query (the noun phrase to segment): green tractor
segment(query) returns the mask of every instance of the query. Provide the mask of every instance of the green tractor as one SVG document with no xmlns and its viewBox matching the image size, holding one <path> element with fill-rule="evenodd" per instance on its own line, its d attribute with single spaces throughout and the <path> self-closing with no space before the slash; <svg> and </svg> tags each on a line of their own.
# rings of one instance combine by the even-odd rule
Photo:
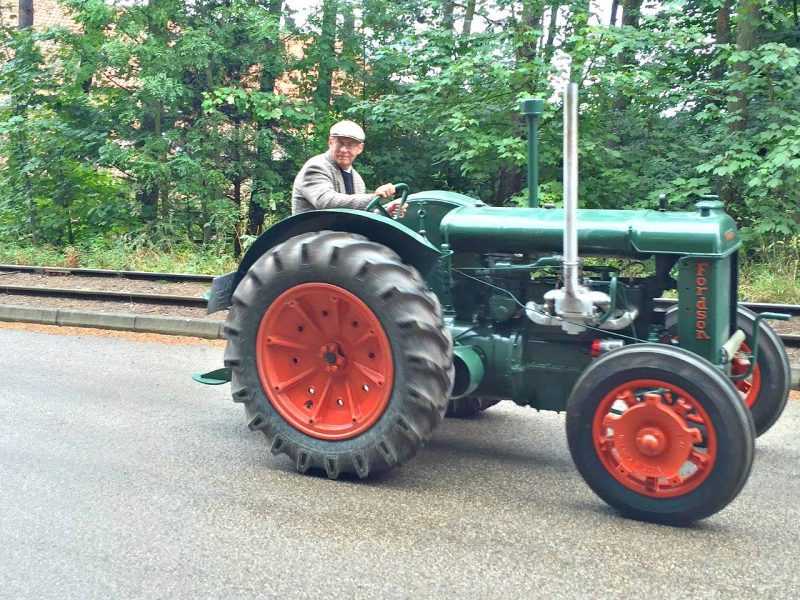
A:
<svg viewBox="0 0 800 600">
<path fill-rule="evenodd" d="M 530 208 L 491 207 L 461 194 L 436 190 L 402 195 L 409 208 L 399 221 L 388 216 L 376 199 L 371 210 L 327 210 L 302 213 L 279 222 L 257 239 L 235 272 L 214 279 L 208 312 L 227 308 L 225 368 L 198 378 L 210 384 L 231 380 L 233 400 L 244 404 L 250 430 L 264 432 L 273 454 L 287 454 L 299 472 L 318 471 L 333 479 L 347 473 L 361 478 L 408 462 L 423 445 L 446 414 L 466 416 L 503 399 L 542 410 L 565 411 L 568 446 L 579 472 L 597 495 L 626 516 L 659 523 L 686 524 L 716 513 L 736 497 L 748 478 L 754 455 L 754 438 L 774 425 L 786 404 L 790 383 L 789 361 L 781 341 L 762 319 L 786 316 L 753 313 L 737 305 L 737 260 L 740 241 L 734 221 L 717 200 L 705 199 L 691 212 L 670 211 L 664 206 L 635 211 L 577 209 L 577 87 L 570 86 L 565 95 L 564 209 L 538 207 L 532 182 Z M 523 102 L 530 131 L 529 181 L 535 182 L 535 132 L 542 101 Z M 667 290 L 677 290 L 677 305 L 664 312 L 655 301 Z M 620 258 L 646 266 L 635 276 L 620 272 Z"/>
</svg>

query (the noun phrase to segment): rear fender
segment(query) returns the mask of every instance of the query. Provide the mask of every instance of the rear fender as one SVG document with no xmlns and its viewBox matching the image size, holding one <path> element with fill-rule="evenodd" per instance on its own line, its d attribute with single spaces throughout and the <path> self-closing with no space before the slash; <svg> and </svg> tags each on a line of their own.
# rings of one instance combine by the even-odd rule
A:
<svg viewBox="0 0 800 600">
<path fill-rule="evenodd" d="M 400 256 L 403 262 L 414 267 L 424 276 L 429 273 L 441 256 L 440 251 L 426 239 L 407 227 L 393 220 L 377 214 L 353 209 L 332 209 L 330 210 L 308 211 L 290 217 L 279 222 L 260 235 L 245 254 L 237 271 L 215 278 L 212 287 L 207 310 L 209 314 L 229 307 L 234 290 L 257 259 L 277 245 L 291 238 L 304 233 L 327 230 L 348 232 L 361 235 L 372 241 L 382 244 L 390 248 Z"/>
</svg>

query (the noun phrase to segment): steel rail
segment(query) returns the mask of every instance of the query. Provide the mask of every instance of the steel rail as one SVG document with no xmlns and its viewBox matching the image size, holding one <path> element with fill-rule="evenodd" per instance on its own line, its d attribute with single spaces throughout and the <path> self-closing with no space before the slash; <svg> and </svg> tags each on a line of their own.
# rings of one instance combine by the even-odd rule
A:
<svg viewBox="0 0 800 600">
<path fill-rule="evenodd" d="M 776 312 L 785 313 L 794 316 L 800 316 L 800 305 L 769 303 L 741 302 L 740 305 L 757 313 L 764 312 Z M 655 300 L 655 306 L 662 308 L 669 308 L 677 303 L 677 299 L 667 298 L 659 298 Z"/>
<path fill-rule="evenodd" d="M 0 272 L 48 274 L 59 275 L 74 275 L 90 277 L 100 277 L 162 281 L 181 282 L 188 281 L 206 283 L 211 283 L 214 276 L 210 275 L 154 272 L 130 271 L 122 271 L 102 269 L 93 269 L 58 267 L 0 264 Z"/>
<path fill-rule="evenodd" d="M 136 292 L 59 288 L 34 287 L 10 285 L 0 285 L 0 292 L 14 295 L 33 296 L 63 297 L 81 299 L 136 302 L 155 304 L 165 304 L 188 307 L 197 307 L 206 308 L 207 300 L 201 297 L 151 294 Z"/>
</svg>

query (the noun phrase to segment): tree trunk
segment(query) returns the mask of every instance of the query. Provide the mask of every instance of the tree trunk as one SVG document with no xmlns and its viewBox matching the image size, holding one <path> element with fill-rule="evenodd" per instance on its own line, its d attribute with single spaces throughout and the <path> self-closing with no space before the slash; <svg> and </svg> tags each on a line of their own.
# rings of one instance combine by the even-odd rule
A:
<svg viewBox="0 0 800 600">
<path fill-rule="evenodd" d="M 720 8 L 717 14 L 715 33 L 715 44 L 721 45 L 730 43 L 730 13 L 733 0 L 724 0 L 723 4 Z M 726 70 L 724 65 L 718 65 L 712 70 L 711 77 L 712 80 L 720 80 L 724 75 Z"/>
<path fill-rule="evenodd" d="M 581 30 L 585 28 L 588 24 L 590 11 L 589 0 L 581 0 L 572 4 L 571 26 L 572 24 L 573 37 L 577 38 Z M 570 82 L 581 84 L 583 77 L 583 64 L 577 69 L 573 58 L 570 68 Z M 571 48 L 568 52 L 572 57 Z"/>
<path fill-rule="evenodd" d="M 465 12 L 464 21 L 462 32 L 462 37 L 468 37 L 471 33 L 472 25 L 476 8 L 476 0 L 467 0 Z"/>
<path fill-rule="evenodd" d="M 20 30 L 33 26 L 34 18 L 34 11 L 33 0 L 19 0 L 18 7 L 18 27 Z"/>
<path fill-rule="evenodd" d="M 325 109 L 330 106 L 334 68 L 336 61 L 336 23 L 338 12 L 338 0 L 324 0 L 322 7 L 321 33 L 317 42 L 320 46 L 318 54 L 319 58 L 317 67 L 318 75 L 317 84 L 314 96 L 317 106 Z"/>
<path fill-rule="evenodd" d="M 621 25 L 638 29 L 640 25 L 641 11 L 642 0 L 619 0 L 623 9 Z M 613 102 L 613 110 L 620 111 L 625 110 L 630 103 L 630 99 L 624 92 L 617 92 Z M 618 61 L 619 65 L 635 65 L 637 60 L 635 53 L 629 52 L 620 53 Z"/>
<path fill-rule="evenodd" d="M 622 26 L 630 26 L 635 28 L 639 27 L 641 15 L 641 7 L 643 0 L 621 0 L 621 4 L 623 8 L 622 21 Z"/>
<path fill-rule="evenodd" d="M 247 226 L 246 231 L 248 235 L 258 235 L 263 229 L 266 211 L 256 200 L 265 190 L 265 186 L 256 173 L 254 180 L 248 204 Z M 260 91 L 265 92 L 273 92 L 275 85 L 275 81 L 278 75 L 275 69 L 262 69 L 259 83 Z M 271 150 L 265 149 L 259 145 L 257 163 L 261 169 L 265 169 L 272 161 Z M 269 13 L 271 17 L 280 20 L 284 0 L 271 0 L 269 7 Z M 257 124 L 258 129 L 277 129 L 278 121 L 273 119 L 265 123 Z M 278 51 L 278 44 L 274 41 L 268 39 L 265 43 L 270 54 Z"/>
<path fill-rule="evenodd" d="M 761 0 L 742 0 L 739 9 L 736 43 L 738 51 L 749 51 L 757 47 L 761 21 Z M 729 129 L 732 133 L 744 131 L 747 126 L 748 97 L 744 91 L 739 91 L 734 94 L 736 99 L 729 106 L 729 112 L 740 117 L 737 121 L 732 122 Z M 742 81 L 746 79 L 752 69 L 748 62 L 737 63 L 735 69 L 740 75 L 738 80 Z"/>
<path fill-rule="evenodd" d="M 742 0 L 738 12 L 736 41 L 737 49 L 741 51 L 749 51 L 757 47 L 761 23 L 761 0 Z M 729 114 L 739 118 L 729 124 L 729 132 L 734 135 L 739 134 L 747 129 L 749 99 L 745 91 L 737 91 L 733 94 L 735 99 L 727 105 Z M 735 176 L 724 184 L 721 190 L 721 198 L 727 204 L 733 204 L 737 202 L 740 189 L 742 185 L 741 177 Z M 743 81 L 747 78 L 751 70 L 750 62 L 741 62 L 734 67 L 738 74 L 737 80 Z"/>
<path fill-rule="evenodd" d="M 543 5 L 531 3 L 524 3 L 520 17 L 519 30 L 525 37 L 518 52 L 517 59 L 526 62 L 531 62 L 535 60 L 537 52 L 536 43 L 536 39 L 531 35 L 533 31 L 539 29 L 541 26 L 543 14 Z"/>
<path fill-rule="evenodd" d="M 34 245 L 38 244 L 38 229 L 36 207 L 34 202 L 30 174 L 26 171 L 23 176 L 23 184 L 28 207 L 28 213 L 29 229 L 31 236 L 31 240 Z M 18 29 L 22 30 L 33 26 L 34 14 L 33 0 L 19 0 L 18 9 Z M 25 107 L 18 104 L 17 109 L 17 114 L 24 114 Z M 28 143 L 23 143 L 20 148 L 26 148 Z"/>
<path fill-rule="evenodd" d="M 613 0 L 611 8 L 610 18 L 609 21 L 609 25 L 612 27 L 616 26 L 618 12 L 619 6 L 619 0 Z"/>
<path fill-rule="evenodd" d="M 550 13 L 546 39 L 544 43 L 543 54 L 544 64 L 549 65 L 552 59 L 554 52 L 554 46 L 558 23 L 558 15 L 560 7 L 560 4 L 554 3 L 550 5 Z"/>
<path fill-rule="evenodd" d="M 514 195 L 524 189 L 524 179 L 522 171 L 516 167 L 511 166 L 501 168 L 499 175 L 492 202 L 496 206 L 501 205 Z"/>
<path fill-rule="evenodd" d="M 442 7 L 443 13 L 443 24 L 442 26 L 444 30 L 452 31 L 454 27 L 454 0 L 445 0 Z"/>
</svg>

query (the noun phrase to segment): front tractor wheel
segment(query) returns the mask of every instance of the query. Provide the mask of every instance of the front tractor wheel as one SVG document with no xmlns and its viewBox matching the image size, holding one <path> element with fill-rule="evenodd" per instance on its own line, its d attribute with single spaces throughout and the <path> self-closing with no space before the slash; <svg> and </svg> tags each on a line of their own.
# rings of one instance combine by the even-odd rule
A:
<svg viewBox="0 0 800 600">
<path fill-rule="evenodd" d="M 576 383 L 567 405 L 567 434 L 571 455 L 580 473 L 595 493 L 621 513 L 640 520 L 677 525 L 690 523 L 718 512 L 739 494 L 749 475 L 754 455 L 754 430 L 752 419 L 730 381 L 710 363 L 684 350 L 657 344 L 636 344 L 608 354 L 594 363 Z"/>
<path fill-rule="evenodd" d="M 404 463 L 414 455 L 442 419 L 453 382 L 452 339 L 442 323 L 440 306 L 414 269 L 403 264 L 394 252 L 361 236 L 336 232 L 320 232 L 297 236 L 277 246 L 256 261 L 236 290 L 225 328 L 228 340 L 224 363 L 232 369 L 233 400 L 245 403 L 249 428 L 264 432 L 273 453 L 287 454 L 301 473 L 311 469 L 324 470 L 331 479 L 348 472 L 362 477 Z"/>
</svg>

